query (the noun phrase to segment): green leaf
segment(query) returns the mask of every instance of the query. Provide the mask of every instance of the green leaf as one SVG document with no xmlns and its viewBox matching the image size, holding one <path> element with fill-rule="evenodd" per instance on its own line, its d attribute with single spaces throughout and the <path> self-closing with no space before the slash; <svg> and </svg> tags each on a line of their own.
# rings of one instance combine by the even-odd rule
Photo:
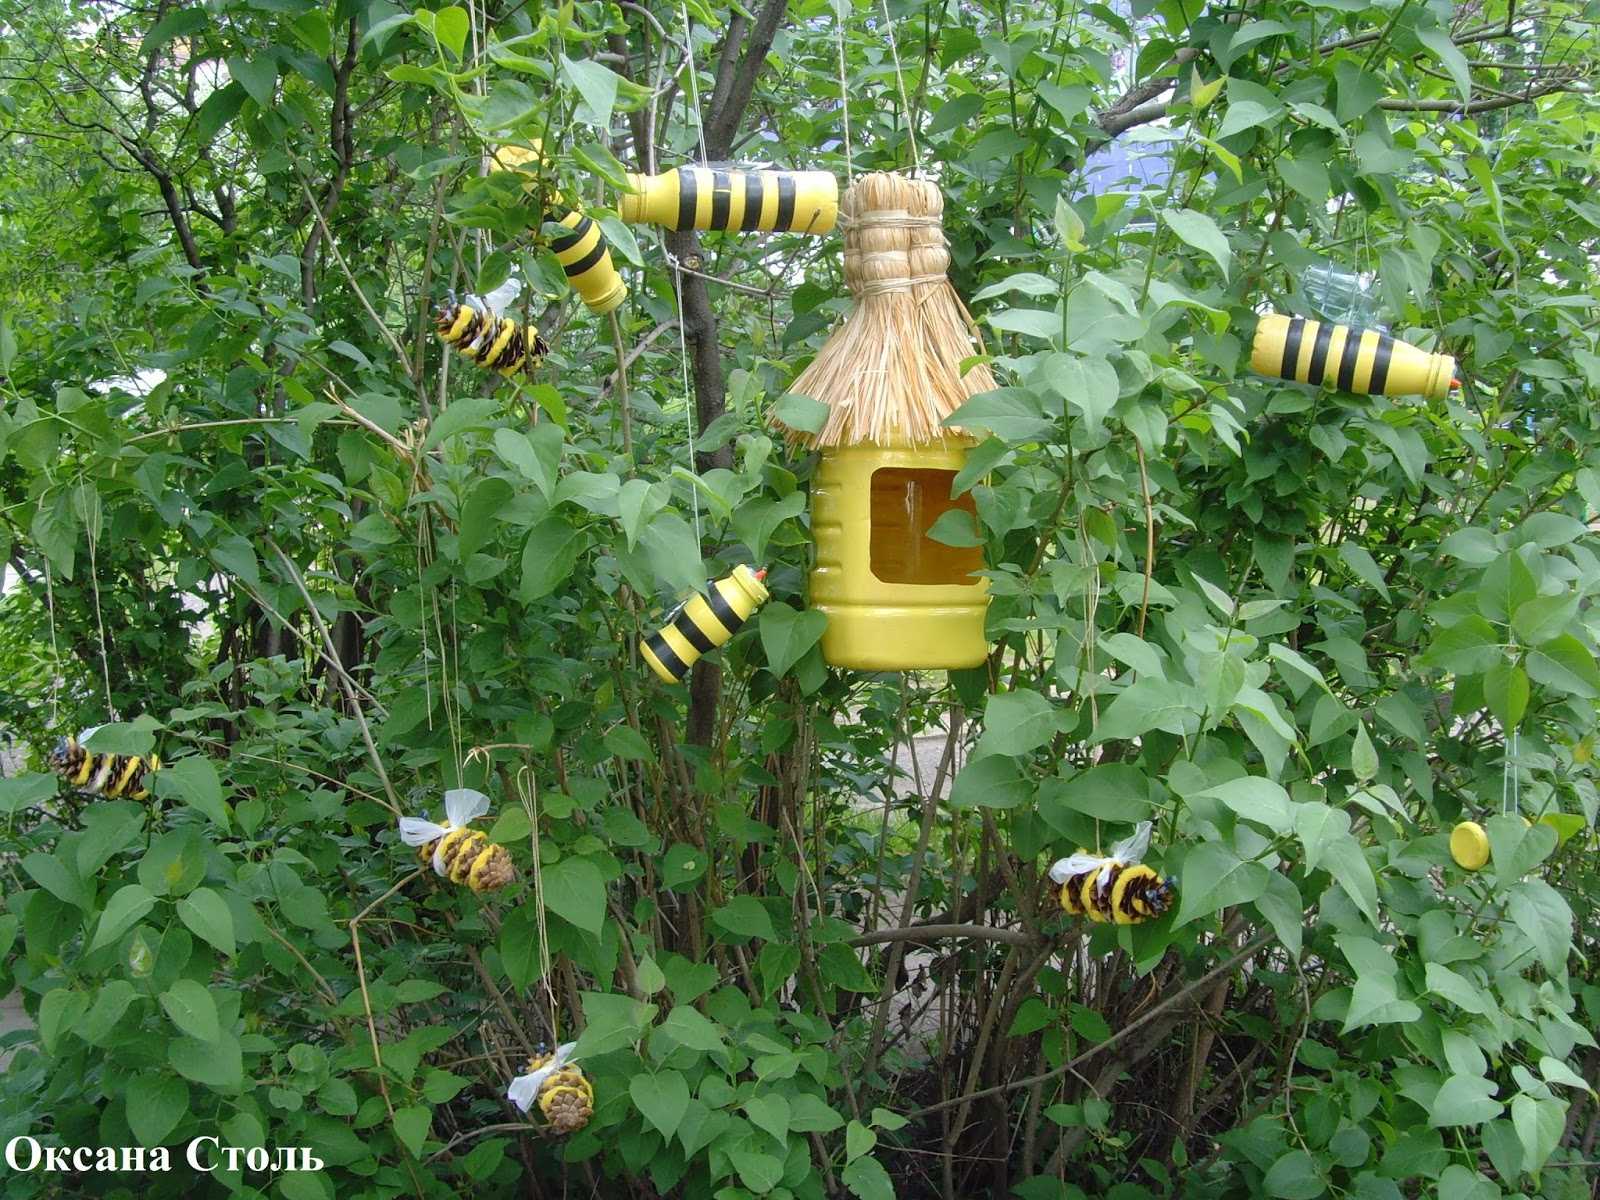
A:
<svg viewBox="0 0 1600 1200">
<path fill-rule="evenodd" d="M 89 997 L 82 991 L 60 987 L 51 990 L 44 995 L 39 1005 L 38 1028 L 41 1044 L 47 1053 L 55 1054 L 63 1033 L 76 1032 L 80 1020 L 89 1006 Z"/>
<path fill-rule="evenodd" d="M 126 885 L 113 894 L 106 906 L 89 949 L 93 951 L 116 940 L 154 907 L 156 897 L 142 885 L 136 883 Z"/>
<path fill-rule="evenodd" d="M 1216 799 L 1242 818 L 1259 824 L 1278 834 L 1289 833 L 1294 821 L 1288 796 L 1282 786 L 1262 776 L 1243 776 L 1195 793 L 1196 797 L 1207 797 Z"/>
<path fill-rule="evenodd" d="M 860 1157 L 848 1163 L 841 1173 L 840 1178 L 844 1185 L 857 1200 L 895 1200 L 896 1195 L 893 1183 L 885 1168 L 873 1157 Z"/>
<path fill-rule="evenodd" d="M 677 1131 L 690 1095 L 690 1090 L 682 1074 L 676 1071 L 667 1070 L 652 1074 L 635 1074 L 629 1085 L 629 1093 L 636 1107 L 648 1123 L 660 1132 L 663 1138 L 670 1140 Z"/>
<path fill-rule="evenodd" d="M 755 1150 L 751 1140 L 737 1145 L 729 1151 L 728 1157 L 745 1188 L 758 1195 L 764 1195 L 773 1190 L 781 1181 L 784 1175 L 784 1162 L 775 1156 Z"/>
<path fill-rule="evenodd" d="M 1191 209 L 1162 210 L 1162 219 L 1184 242 L 1207 255 L 1217 264 L 1225 279 L 1230 275 L 1232 262 L 1231 250 L 1225 237 L 1215 223 L 1209 216 Z M 1230 117 L 1235 106 L 1230 106 Z"/>
<path fill-rule="evenodd" d="M 1180 926 L 1229 906 L 1255 901 L 1268 887 L 1268 870 L 1259 863 L 1241 860 L 1230 848 L 1218 842 L 1206 842 L 1192 848 L 1183 862 L 1180 888 L 1181 904 L 1173 925 Z"/>
<path fill-rule="evenodd" d="M 161 768 L 150 777 L 152 790 L 160 797 L 179 801 L 195 809 L 225 831 L 230 830 L 231 822 L 216 769 L 207 757 L 199 755 L 189 755 Z"/>
<path fill-rule="evenodd" d="M 225 1032 L 216 1042 L 205 1042 L 189 1037 L 174 1038 L 168 1045 L 168 1062 L 181 1074 L 191 1080 L 221 1091 L 236 1091 L 243 1086 L 242 1053 L 238 1039 Z"/>
<path fill-rule="evenodd" d="M 466 9 L 455 7 L 450 7 L 437 10 L 433 13 L 433 27 L 434 35 L 440 45 L 449 50 L 458 62 L 463 59 L 466 41 L 470 26 L 469 15 Z"/>
<path fill-rule="evenodd" d="M 574 1051 L 575 1058 L 583 1060 L 635 1045 L 658 1010 L 656 1005 L 624 995 L 590 992 L 584 992 L 580 997 L 586 1024 Z"/>
<path fill-rule="evenodd" d="M 1538 585 L 1521 554 L 1514 549 L 1501 555 L 1485 572 L 1477 591 L 1478 608 L 1485 617 L 1499 623 L 1506 623 L 1520 606 L 1537 595 Z"/>
<path fill-rule="evenodd" d="M 0 780 L 0 815 L 9 816 L 54 798 L 58 789 L 58 781 L 56 776 L 44 773 L 27 773 Z"/>
<path fill-rule="evenodd" d="M 457 560 L 464 563 L 493 538 L 498 520 L 513 496 L 513 489 L 505 479 L 497 476 L 488 476 L 479 480 L 472 488 L 461 508 L 458 523 Z"/>
<path fill-rule="evenodd" d="M 776 936 L 771 917 L 767 910 L 754 896 L 736 896 L 723 906 L 713 910 L 712 917 L 715 924 L 742 939 L 759 938 L 772 941 Z"/>
<path fill-rule="evenodd" d="M 523 551 L 521 565 L 522 572 L 518 598 L 525 603 L 550 594 L 569 577 L 586 546 L 587 539 L 582 532 L 552 513 L 531 528 Z"/>
<path fill-rule="evenodd" d="M 560 429 L 551 421 L 535 426 L 531 434 L 503 428 L 495 430 L 493 437 L 494 449 L 501 459 L 539 487 L 540 491 L 547 500 L 552 497 L 556 483 L 556 476 L 563 443 Z"/>
<path fill-rule="evenodd" d="M 684 886 L 699 879 L 704 875 L 708 862 L 708 855 L 694 846 L 683 843 L 677 843 L 669 848 L 662 861 L 661 883 L 672 890 L 682 890 Z"/>
<path fill-rule="evenodd" d="M 1316 1160 L 1306 1151 L 1295 1149 L 1276 1159 L 1268 1170 L 1263 1181 L 1264 1195 L 1291 1200 L 1312 1200 L 1325 1194 L 1328 1183 L 1319 1171 Z"/>
<path fill-rule="evenodd" d="M 811 434 L 820 433 L 832 411 L 828 403 L 790 391 L 779 397 L 772 409 L 773 417 L 791 430 Z"/>
<path fill-rule="evenodd" d="M 567 856 L 554 865 L 543 869 L 543 897 L 549 910 L 581 929 L 598 936 L 604 924 L 606 907 L 606 886 L 600 870 L 591 860 Z"/>
<path fill-rule="evenodd" d="M 393 1126 L 397 1136 L 413 1157 L 419 1155 L 431 1129 L 431 1109 L 421 1106 L 408 1106 L 395 1110 L 393 1118 Z"/>
<path fill-rule="evenodd" d="M 1473 615 L 1441 630 L 1419 660 L 1421 666 L 1443 669 L 1454 674 L 1472 674 L 1486 671 L 1503 656 L 1499 636 L 1486 619 Z"/>
<path fill-rule="evenodd" d="M 1032 794 L 1033 786 L 1023 775 L 1016 759 L 1002 755 L 991 755 L 983 758 L 971 758 L 960 770 L 952 783 L 949 804 L 954 810 L 981 807 L 998 809 L 1015 807 L 1026 803 Z"/>
<path fill-rule="evenodd" d="M 1525 662 L 1526 673 L 1534 681 L 1567 694 L 1589 699 L 1600 697 L 1600 668 L 1596 664 L 1594 656 L 1584 644 L 1570 634 L 1564 634 L 1548 641 L 1528 653 Z"/>
<path fill-rule="evenodd" d="M 1455 84 L 1463 107 L 1470 102 L 1471 94 L 1470 70 L 1466 57 L 1453 41 L 1448 31 L 1438 29 L 1414 30 L 1418 41 L 1436 57 Z"/>
<path fill-rule="evenodd" d="M 229 958 L 235 954 L 235 934 L 232 914 L 225 901 L 216 892 L 202 886 L 176 904 L 177 915 L 189 929 Z"/>
<path fill-rule="evenodd" d="M 609 127 L 621 80 L 617 74 L 601 64 L 588 59 L 575 61 L 562 54 L 559 61 L 562 73 L 578 91 L 584 102 L 577 112 L 577 121 L 604 130 Z"/>
<path fill-rule="evenodd" d="M 974 757 L 996 754 L 1005 755 L 1022 755 L 1047 744 L 1062 726 L 1062 716 L 1044 696 L 1030 689 L 1021 688 L 1010 692 L 990 695 L 985 712 L 983 733 L 974 752 Z"/>
<path fill-rule="evenodd" d="M 1537 646 L 1556 638 L 1568 628 L 1577 613 L 1579 598 L 1576 592 L 1566 592 L 1552 596 L 1537 596 L 1518 605 L 1512 615 L 1512 628 L 1525 644 Z"/>
<path fill-rule="evenodd" d="M 744 1102 L 743 1110 L 753 1124 L 769 1134 L 780 1144 L 785 1143 L 790 1129 L 790 1107 L 788 1101 L 776 1093 L 766 1093 L 755 1096 Z"/>
<path fill-rule="evenodd" d="M 435 418 L 428 430 L 423 446 L 425 452 L 441 445 L 452 438 L 473 430 L 487 429 L 498 416 L 501 406 L 495 399 L 483 397 L 468 397 L 455 400 Z"/>
<path fill-rule="evenodd" d="M 1148 778 L 1140 769 L 1126 763 L 1103 763 L 1077 773 L 1064 781 L 1058 778 L 1047 779 L 1040 786 L 1039 811 L 1046 821 L 1065 834 L 1076 824 L 1071 814 L 1078 813 L 1102 820 L 1131 823 L 1147 817 L 1151 803 Z"/>
<path fill-rule="evenodd" d="M 1447 1000 L 1464 1011 L 1476 1014 L 1486 1014 L 1492 1010 L 1493 1002 L 1485 993 L 1462 976 L 1446 967 L 1434 962 L 1427 962 L 1425 968 L 1427 990 Z"/>
<path fill-rule="evenodd" d="M 1518 1095 L 1511 1101 L 1512 1121 L 1524 1153 L 1524 1171 L 1535 1172 L 1541 1169 L 1560 1142 L 1565 1126 L 1567 1103 L 1556 1099 L 1540 1099 L 1526 1095 Z"/>
<path fill-rule="evenodd" d="M 1440 1089 L 1429 1110 L 1430 1125 L 1447 1127 L 1480 1124 L 1493 1119 L 1499 1115 L 1504 1106 L 1493 1098 L 1497 1088 L 1492 1080 L 1470 1075 L 1453 1075 Z"/>
<path fill-rule="evenodd" d="M 148 1147 L 160 1145 L 176 1127 L 188 1110 L 190 1097 L 187 1083 L 171 1075 L 146 1072 L 137 1076 L 128 1084 L 125 1094 L 127 1122 L 139 1144 Z"/>
<path fill-rule="evenodd" d="M 23 871 L 48 892 L 63 902 L 87 911 L 92 903 L 90 889 L 64 861 L 52 855 L 36 851 L 23 858 L 21 864 Z M 101 943 L 97 940 L 90 948 L 95 949 Z M 132 920 L 144 914 L 141 910 Z M 113 913 L 113 909 L 108 905 L 108 913 Z"/>
<path fill-rule="evenodd" d="M 110 979 L 102 985 L 86 1015 L 75 1026 L 74 1031 L 87 1042 L 98 1045 L 106 1039 L 133 1001 L 135 993 L 131 983 L 124 979 Z"/>
<path fill-rule="evenodd" d="M 1013 443 L 1047 440 L 1053 435 L 1054 423 L 1046 417 L 1039 399 L 1026 389 L 1003 387 L 976 394 L 969 398 L 943 422 L 946 427 L 958 428 L 969 432 L 988 431 L 1004 442 Z M 1059 323 L 1053 315 L 1043 314 L 1056 323 L 1054 328 L 1059 330 Z"/>
<path fill-rule="evenodd" d="M 1351 768 L 1359 783 L 1365 784 L 1374 778 L 1379 766 L 1377 752 L 1366 729 L 1365 722 L 1358 719 L 1351 752 Z"/>
<path fill-rule="evenodd" d="M 972 514 L 961 508 L 951 508 L 943 512 L 925 532 L 927 539 L 952 547 L 965 548 L 982 546 L 985 539 L 979 531 Z"/>
<path fill-rule="evenodd" d="M 139 56 L 145 59 L 169 43 L 180 38 L 187 38 L 205 28 L 210 18 L 204 7 L 181 8 L 169 13 L 150 28 L 140 43 Z"/>
<path fill-rule="evenodd" d="M 635 546 L 641 525 L 664 507 L 670 497 L 670 484 L 665 481 L 652 482 L 636 478 L 625 481 L 618 495 L 619 519 L 630 550 Z"/>
<path fill-rule="evenodd" d="M 215 1043 L 220 1035 L 217 1007 L 213 998 L 204 985 L 191 979 L 178 979 L 160 998 L 161 1006 L 173 1023 L 181 1032 L 202 1042 Z"/>
<path fill-rule="evenodd" d="M 767 659 L 768 669 L 775 675 L 782 677 L 819 642 L 827 624 L 827 615 L 814 609 L 800 611 L 781 601 L 771 601 L 764 607 L 758 619 L 758 630 Z"/>
<path fill-rule="evenodd" d="M 1306 915 L 1300 892 L 1289 878 L 1276 871 L 1269 871 L 1267 888 L 1254 902 L 1257 909 L 1270 924 L 1279 940 L 1294 958 L 1298 959 L 1301 953 Z"/>
<path fill-rule="evenodd" d="M 1508 911 L 1513 922 L 1532 942 L 1545 969 L 1553 973 L 1563 972 L 1572 943 L 1572 912 L 1565 899 L 1553 887 L 1541 880 L 1526 880 L 1515 885 L 1511 890 Z"/>
<path fill-rule="evenodd" d="M 851 1120 L 848 1124 L 846 1132 L 846 1145 L 847 1161 L 852 1161 L 871 1151 L 877 1142 L 877 1134 L 857 1120 Z"/>
<path fill-rule="evenodd" d="M 1484 702 L 1505 730 L 1512 730 L 1520 723 L 1527 710 L 1530 696 L 1530 684 L 1526 672 L 1512 660 L 1502 657 L 1496 660 L 1485 673 L 1483 679 Z"/>
<path fill-rule="evenodd" d="M 277 76 L 276 62 L 266 57 L 249 60 L 239 57 L 230 57 L 225 61 L 230 77 L 241 85 L 252 99 L 263 109 L 271 108 L 274 102 Z"/>
</svg>

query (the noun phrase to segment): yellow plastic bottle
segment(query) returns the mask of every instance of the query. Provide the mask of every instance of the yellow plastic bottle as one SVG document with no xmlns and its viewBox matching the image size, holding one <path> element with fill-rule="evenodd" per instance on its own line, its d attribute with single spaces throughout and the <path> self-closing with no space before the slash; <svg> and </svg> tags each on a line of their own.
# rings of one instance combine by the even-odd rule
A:
<svg viewBox="0 0 1600 1200">
<path fill-rule="evenodd" d="M 1464 821 L 1457 824 L 1452 831 L 1449 844 L 1452 857 L 1459 866 L 1471 872 L 1481 868 L 1488 862 L 1490 855 L 1490 845 L 1485 831 L 1477 822 Z"/>
<path fill-rule="evenodd" d="M 1331 387 L 1350 393 L 1395 396 L 1418 395 L 1431 399 L 1443 399 L 1458 382 L 1455 378 L 1456 363 L 1452 355 L 1430 353 L 1381 332 L 1268 312 L 1259 319 L 1252 346 L 1251 368 L 1260 375 Z"/>
<path fill-rule="evenodd" d="M 569 212 L 558 221 L 573 232 L 554 241 L 551 246 L 570 284 L 590 310 L 598 315 L 610 312 L 620 305 L 627 296 L 627 289 L 612 261 L 608 245 L 598 224 L 588 217 L 577 212 Z M 533 172 L 544 161 L 538 149 L 516 146 L 499 146 L 491 155 L 490 170 Z M 532 190 L 534 181 L 531 175 L 524 184 L 525 190 Z"/>
<path fill-rule="evenodd" d="M 925 536 L 942 513 L 957 508 L 976 514 L 970 493 L 951 499 L 951 483 L 966 461 L 968 443 L 953 437 L 931 445 L 907 446 L 846 445 L 825 449 L 811 486 L 811 528 L 816 547 L 815 564 L 810 576 L 811 607 L 826 613 L 828 621 L 821 643 L 824 660 L 835 667 L 885 671 L 969 668 L 983 664 L 989 651 L 984 634 L 988 581 L 972 574 L 983 569 L 982 549 L 950 547 Z"/>
<path fill-rule="evenodd" d="M 654 224 L 671 230 L 774 231 L 827 235 L 835 226 L 838 207 L 838 182 L 829 172 L 749 171 L 703 167 L 684 167 L 655 176 L 628 174 L 629 190 L 619 198 L 619 215 L 626 222 Z"/>
<path fill-rule="evenodd" d="M 557 239 L 551 244 L 569 282 L 589 309 L 598 315 L 613 311 L 626 298 L 627 290 L 612 262 L 608 245 L 597 221 L 573 211 L 562 218 L 559 223 L 571 230 L 571 234 Z"/>
<path fill-rule="evenodd" d="M 728 641 L 767 599 L 769 594 L 763 582 L 765 573 L 740 564 L 730 575 L 711 582 L 706 596 L 697 593 L 668 614 L 661 627 L 640 644 L 641 655 L 660 679 L 669 684 L 680 682 L 700 657 Z"/>
</svg>

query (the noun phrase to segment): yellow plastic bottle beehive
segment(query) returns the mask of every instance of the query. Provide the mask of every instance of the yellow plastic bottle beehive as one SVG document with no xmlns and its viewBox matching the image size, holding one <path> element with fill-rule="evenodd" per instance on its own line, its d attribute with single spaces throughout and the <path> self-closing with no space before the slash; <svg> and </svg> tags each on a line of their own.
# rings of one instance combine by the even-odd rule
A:
<svg viewBox="0 0 1600 1200">
<path fill-rule="evenodd" d="M 983 569 L 981 548 L 950 547 L 925 536 L 941 514 L 955 507 L 975 514 L 971 494 L 951 499 L 951 484 L 966 462 L 968 442 L 951 437 L 928 446 L 843 445 L 824 450 L 811 486 L 811 529 L 817 551 L 810 579 L 811 606 L 827 614 L 828 623 L 821 642 L 824 659 L 832 666 L 864 670 L 966 669 L 984 663 L 988 649 L 984 634 L 988 581 L 972 573 Z"/>
<path fill-rule="evenodd" d="M 1260 318 L 1252 344 L 1251 367 L 1257 374 L 1335 388 L 1344 392 L 1392 396 L 1419 395 L 1432 399 L 1444 399 L 1455 384 L 1455 360 L 1451 355 L 1434 354 L 1380 332 L 1268 312 Z"/>
<path fill-rule="evenodd" d="M 748 171 L 702 167 L 683 167 L 656 176 L 628 174 L 628 191 L 620 196 L 618 210 L 624 222 L 655 224 L 670 230 L 777 231 L 825 235 L 834 228 L 838 209 L 838 180 L 830 172 Z"/>
</svg>

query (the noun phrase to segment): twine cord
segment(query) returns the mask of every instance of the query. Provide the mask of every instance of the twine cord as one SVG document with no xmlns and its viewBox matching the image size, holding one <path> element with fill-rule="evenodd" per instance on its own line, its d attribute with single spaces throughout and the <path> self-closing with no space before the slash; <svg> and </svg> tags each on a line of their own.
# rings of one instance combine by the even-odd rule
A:
<svg viewBox="0 0 1600 1200">
<path fill-rule="evenodd" d="M 849 103 L 849 91 L 847 79 L 844 34 L 844 20 L 839 5 L 835 5 L 835 28 L 838 56 L 839 79 L 847 182 L 854 183 L 853 162 L 853 151 L 851 141 Z"/>
<path fill-rule="evenodd" d="M 912 169 L 914 173 L 921 168 L 920 153 L 912 120 L 912 115 L 893 28 L 893 21 L 888 11 L 887 0 L 880 0 L 880 7 L 884 20 L 884 26 L 895 69 L 897 87 L 902 107 L 902 113 L 912 157 Z"/>
</svg>

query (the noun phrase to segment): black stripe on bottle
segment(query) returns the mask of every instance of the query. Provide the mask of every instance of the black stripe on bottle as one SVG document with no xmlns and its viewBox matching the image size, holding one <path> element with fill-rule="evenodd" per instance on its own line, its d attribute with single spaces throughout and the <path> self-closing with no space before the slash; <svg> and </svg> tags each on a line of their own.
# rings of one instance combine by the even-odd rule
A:
<svg viewBox="0 0 1600 1200">
<path fill-rule="evenodd" d="M 698 200 L 698 173 L 692 169 L 680 169 L 678 173 L 679 195 L 679 207 L 677 223 L 674 228 L 680 231 L 694 229 Z"/>
<path fill-rule="evenodd" d="M 1296 369 L 1304 332 L 1305 319 L 1297 316 L 1290 321 L 1286 333 L 1283 355 L 1280 366 L 1280 376 L 1284 379 L 1293 381 L 1296 377 Z"/>
<path fill-rule="evenodd" d="M 592 219 L 585 216 L 572 229 L 570 233 L 556 238 L 552 243 L 552 249 L 559 253 L 572 249 L 586 235 L 593 224 Z"/>
<path fill-rule="evenodd" d="M 646 646 L 661 665 L 676 680 L 681 680 L 689 668 L 659 633 L 654 633 L 647 639 Z"/>
<path fill-rule="evenodd" d="M 1334 327 L 1331 323 L 1324 322 L 1319 325 L 1310 360 L 1306 383 L 1320 385 L 1325 377 L 1327 355 Z"/>
<path fill-rule="evenodd" d="M 1381 334 L 1378 340 L 1367 390 L 1370 394 L 1381 395 L 1385 386 L 1394 344 L 1393 338 L 1386 334 Z"/>
<path fill-rule="evenodd" d="M 763 185 L 763 178 L 759 173 L 752 172 L 744 174 L 744 208 L 740 229 L 744 231 L 754 231 L 759 229 L 761 215 L 764 204 L 765 189 Z"/>
<path fill-rule="evenodd" d="M 703 654 L 708 653 L 714 649 L 716 644 L 693 620 L 686 609 L 673 623 L 673 627 L 697 650 Z"/>
<path fill-rule="evenodd" d="M 742 627 L 744 620 L 730 605 L 717 586 L 713 584 L 709 590 L 708 602 L 714 615 L 727 631 L 730 637 Z"/>
<path fill-rule="evenodd" d="M 1340 391 L 1353 392 L 1354 377 L 1361 346 L 1366 332 L 1351 327 L 1347 332 L 1338 370 L 1337 386 Z"/>
<path fill-rule="evenodd" d="M 724 171 L 712 171 L 711 209 L 709 229 L 722 230 L 728 228 L 732 193 L 732 181 L 729 173 Z"/>
<path fill-rule="evenodd" d="M 774 229 L 781 231 L 789 230 L 793 222 L 796 197 L 796 181 L 791 173 L 779 173 L 776 180 L 778 192 L 778 201 Z"/>
<path fill-rule="evenodd" d="M 564 271 L 568 279 L 575 279 L 596 266 L 605 256 L 607 252 L 607 245 L 603 237 L 597 239 L 595 246 L 585 255 L 574 263 L 564 266 Z"/>
</svg>

